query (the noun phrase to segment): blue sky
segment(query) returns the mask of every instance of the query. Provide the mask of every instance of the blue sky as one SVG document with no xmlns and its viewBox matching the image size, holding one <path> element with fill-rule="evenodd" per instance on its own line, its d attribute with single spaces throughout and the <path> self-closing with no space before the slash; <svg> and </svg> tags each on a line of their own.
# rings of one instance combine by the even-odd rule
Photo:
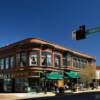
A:
<svg viewBox="0 0 100 100">
<path fill-rule="evenodd" d="M 97 65 L 100 65 L 99 58 L 100 60 L 100 53 L 99 55 L 100 48 L 99 44 L 100 40 L 100 34 L 99 32 L 94 34 L 87 37 L 87 39 L 79 41 L 72 40 L 71 35 L 72 31 L 76 29 L 78 29 L 79 26 L 83 24 L 86 25 L 86 28 L 89 29 L 99 26 L 100 26 L 100 0 L 0 0 L 0 47 L 4 46 L 7 44 L 9 44 L 26 38 L 33 37 L 39 38 L 67 47 L 72 49 L 78 51 L 95 56 L 96 56 L 97 61 Z"/>
</svg>

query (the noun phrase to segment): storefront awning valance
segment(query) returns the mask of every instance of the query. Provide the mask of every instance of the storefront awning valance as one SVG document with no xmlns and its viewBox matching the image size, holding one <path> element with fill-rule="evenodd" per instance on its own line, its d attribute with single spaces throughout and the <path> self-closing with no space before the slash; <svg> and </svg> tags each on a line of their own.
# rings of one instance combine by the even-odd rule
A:
<svg viewBox="0 0 100 100">
<path fill-rule="evenodd" d="M 65 76 L 66 75 L 70 78 L 80 78 L 80 77 L 79 73 L 71 71 L 69 72 L 65 72 Z"/>
<path fill-rule="evenodd" d="M 48 79 L 63 79 L 63 75 L 60 74 L 56 72 L 50 72 L 52 73 L 48 73 L 46 77 Z"/>
</svg>

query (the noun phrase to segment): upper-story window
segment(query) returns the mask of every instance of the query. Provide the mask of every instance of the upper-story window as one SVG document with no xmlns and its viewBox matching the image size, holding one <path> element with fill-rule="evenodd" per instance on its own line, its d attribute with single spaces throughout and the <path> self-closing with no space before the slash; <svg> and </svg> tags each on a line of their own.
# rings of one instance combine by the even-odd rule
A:
<svg viewBox="0 0 100 100">
<path fill-rule="evenodd" d="M 75 57 L 73 57 L 73 67 L 77 67 L 77 58 Z"/>
<path fill-rule="evenodd" d="M 83 58 L 81 64 L 82 62 L 82 67 L 85 67 L 87 63 L 87 60 Z"/>
<path fill-rule="evenodd" d="M 62 57 L 63 62 L 63 66 L 66 67 L 67 65 L 67 55 L 65 54 L 63 54 L 63 59 Z"/>
<path fill-rule="evenodd" d="M 78 57 L 74 57 L 73 60 L 73 66 L 79 69 L 83 67 L 84 67 L 84 59 L 80 57 L 76 56 Z"/>
<path fill-rule="evenodd" d="M 52 57 L 51 59 L 51 54 L 47 52 L 42 52 L 42 66 L 51 66 L 52 64 L 51 65 L 51 61 Z"/>
<path fill-rule="evenodd" d="M 60 62 L 61 64 L 60 59 L 60 55 L 55 55 L 54 60 L 55 67 L 60 67 Z"/>
<path fill-rule="evenodd" d="M 75 67 L 80 68 L 81 67 L 80 63 L 81 64 L 80 62 L 80 58 L 77 58 L 77 66 Z"/>
<path fill-rule="evenodd" d="M 68 54 L 67 57 L 67 64 L 68 66 L 72 66 L 72 58 L 70 54 Z"/>
<path fill-rule="evenodd" d="M 84 67 L 83 66 L 82 57 L 80 60 L 80 68 Z"/>
<path fill-rule="evenodd" d="M 5 58 L 5 68 L 8 69 L 9 67 L 9 57 Z"/>
<path fill-rule="evenodd" d="M 0 69 L 4 69 L 4 59 L 0 59 Z"/>
<path fill-rule="evenodd" d="M 20 66 L 20 55 L 21 57 L 20 53 L 17 53 L 16 56 L 16 66 Z"/>
<path fill-rule="evenodd" d="M 51 54 L 47 54 L 47 66 L 51 66 L 51 61 L 52 57 L 51 59 Z"/>
<path fill-rule="evenodd" d="M 31 51 L 29 55 L 29 66 L 34 66 L 39 65 L 39 60 L 40 62 L 39 55 L 39 50 L 33 50 L 35 51 Z"/>
<path fill-rule="evenodd" d="M 47 65 L 47 57 L 45 52 L 42 52 L 42 65 L 45 66 Z"/>
<path fill-rule="evenodd" d="M 14 65 L 14 57 L 12 55 L 10 58 L 10 67 L 11 69 Z"/>
<path fill-rule="evenodd" d="M 26 58 L 26 53 L 24 52 L 20 52 L 22 53 L 17 53 L 16 58 L 16 66 L 18 66 L 22 67 L 26 66 L 26 62 L 27 64 L 26 60 L 27 56 Z"/>
<path fill-rule="evenodd" d="M 23 67 L 27 65 L 27 57 L 25 52 L 22 52 L 21 55 L 21 67 Z"/>
</svg>

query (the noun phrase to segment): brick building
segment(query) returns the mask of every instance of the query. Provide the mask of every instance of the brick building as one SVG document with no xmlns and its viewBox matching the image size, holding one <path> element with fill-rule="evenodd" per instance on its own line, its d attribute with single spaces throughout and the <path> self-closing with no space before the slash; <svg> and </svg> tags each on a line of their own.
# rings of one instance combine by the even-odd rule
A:
<svg viewBox="0 0 100 100">
<path fill-rule="evenodd" d="M 78 52 L 72 50 L 58 45 L 50 42 L 35 38 L 30 38 L 23 40 L 6 46 L 1 48 L 0 49 L 0 91 L 11 92 L 21 92 L 32 91 L 36 91 L 39 89 L 40 89 L 46 85 L 47 85 L 49 89 L 53 89 L 52 88 L 53 83 L 59 80 L 75 79 L 79 77 L 78 73 L 81 67 L 86 66 L 84 65 L 89 64 L 93 66 L 94 67 L 96 66 L 95 62 L 96 58 L 93 56 L 92 56 Z"/>
</svg>

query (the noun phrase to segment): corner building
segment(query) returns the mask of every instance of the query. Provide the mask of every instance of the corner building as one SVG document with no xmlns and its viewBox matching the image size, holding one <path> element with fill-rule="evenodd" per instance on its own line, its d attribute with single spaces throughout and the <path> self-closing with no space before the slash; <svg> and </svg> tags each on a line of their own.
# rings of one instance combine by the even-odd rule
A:
<svg viewBox="0 0 100 100">
<path fill-rule="evenodd" d="M 24 40 L 23 40 L 6 46 L 1 48 L 0 49 L 0 91 L 3 92 L 18 92 L 39 91 L 43 91 L 44 87 L 48 87 L 47 88 L 48 91 L 55 89 L 53 88 L 54 82 L 58 82 L 59 80 L 63 80 L 63 82 L 67 83 L 67 80 L 71 80 L 75 82 L 75 80 L 79 77 L 77 76 L 80 69 L 82 67 L 88 64 L 92 65 L 94 67 L 96 66 L 95 62 L 96 58 L 93 56 L 92 56 L 78 52 L 72 50 L 55 44 L 50 42 L 35 38 L 29 38 Z"/>
</svg>

